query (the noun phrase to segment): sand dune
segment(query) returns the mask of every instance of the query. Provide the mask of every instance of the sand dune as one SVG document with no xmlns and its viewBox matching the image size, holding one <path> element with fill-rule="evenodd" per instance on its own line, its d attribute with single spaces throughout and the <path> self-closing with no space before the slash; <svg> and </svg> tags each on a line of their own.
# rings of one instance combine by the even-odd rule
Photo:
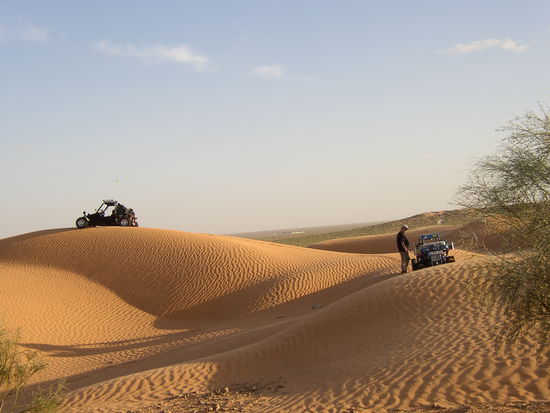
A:
<svg viewBox="0 0 550 413">
<path fill-rule="evenodd" d="M 504 315 L 488 312 L 461 294 L 461 285 L 476 272 L 475 263 L 487 258 L 457 250 L 458 262 L 402 275 L 398 273 L 399 261 L 393 245 L 395 234 L 349 240 L 346 248 L 360 248 L 363 255 L 294 247 L 230 237 L 139 228 L 98 228 L 94 229 L 48 231 L 0 240 L 0 316 L 10 327 L 20 327 L 24 345 L 42 351 L 51 366 L 34 381 L 43 383 L 67 376 L 69 391 L 62 411 L 127 411 L 184 393 L 247 383 L 276 383 L 280 388 L 262 396 L 271 412 L 304 411 L 335 412 L 345 408 L 410 408 L 436 403 L 449 406 L 482 401 L 541 400 L 550 398 L 548 355 L 536 355 L 529 338 L 500 352 L 494 348 L 492 338 Z M 451 238 L 459 228 L 438 226 L 440 233 Z"/>
<path fill-rule="evenodd" d="M 455 243 L 459 246 L 465 241 L 474 246 L 481 249 L 485 248 L 489 250 L 497 251 L 506 247 L 506 232 L 495 225 L 487 225 L 477 222 L 459 226 L 439 225 L 410 229 L 406 234 L 411 244 L 418 241 L 419 236 L 423 234 L 438 233 L 442 238 Z M 309 246 L 311 248 L 332 251 L 363 254 L 377 254 L 390 253 L 395 251 L 396 245 L 395 234 L 383 234 L 381 235 L 361 236 L 337 239 L 320 242 Z"/>
<path fill-rule="evenodd" d="M 158 317 L 204 319 L 224 319 L 265 309 L 353 278 L 385 268 L 394 261 L 390 258 L 332 254 L 328 255 L 311 250 L 236 238 L 150 229 L 98 228 L 91 231 L 74 230 L 44 234 L 33 237 L 2 240 L 1 260 L 25 265 L 46 267 L 76 274 L 108 289 L 132 306 Z"/>
<path fill-rule="evenodd" d="M 325 241 L 311 245 L 310 248 L 332 251 L 362 254 L 377 254 L 392 253 L 396 251 L 396 234 L 383 234 L 378 235 L 351 237 Z M 412 243 L 417 241 L 421 234 L 435 233 L 439 233 L 441 237 L 453 241 L 457 241 L 460 226 L 439 225 L 437 226 L 408 230 L 406 234 L 410 242 L 412 248 Z"/>
</svg>

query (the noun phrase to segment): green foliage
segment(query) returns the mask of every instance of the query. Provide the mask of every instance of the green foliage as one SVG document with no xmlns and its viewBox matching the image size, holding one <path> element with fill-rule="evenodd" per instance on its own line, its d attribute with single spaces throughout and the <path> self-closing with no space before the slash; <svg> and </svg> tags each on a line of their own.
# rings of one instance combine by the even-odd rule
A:
<svg viewBox="0 0 550 413">
<path fill-rule="evenodd" d="M 471 208 L 477 207 L 481 214 L 499 222 L 508 229 L 508 245 L 514 247 L 517 253 L 500 256 L 495 271 L 479 282 L 477 291 L 492 304 L 501 306 L 509 318 L 501 334 L 508 340 L 513 342 L 521 333 L 529 331 L 537 334 L 543 348 L 549 344 L 550 320 L 550 118 L 547 109 L 541 106 L 540 113 L 530 112 L 512 121 L 500 131 L 507 135 L 497 153 L 480 160 L 472 171 L 469 182 L 459 189 L 460 205 Z"/>
<path fill-rule="evenodd" d="M 20 337 L 16 334 L 11 334 L 6 330 L 0 327 L 0 413 L 7 407 L 11 412 L 16 410 L 18 402 L 18 398 L 22 389 L 33 375 L 45 368 L 46 364 L 39 359 L 36 352 L 21 349 L 18 343 Z M 56 389 L 50 389 L 48 393 L 40 392 L 36 392 L 33 396 L 29 409 L 24 411 L 41 412 L 54 412 L 57 407 L 60 403 L 60 397 L 63 386 L 61 383 Z"/>
</svg>

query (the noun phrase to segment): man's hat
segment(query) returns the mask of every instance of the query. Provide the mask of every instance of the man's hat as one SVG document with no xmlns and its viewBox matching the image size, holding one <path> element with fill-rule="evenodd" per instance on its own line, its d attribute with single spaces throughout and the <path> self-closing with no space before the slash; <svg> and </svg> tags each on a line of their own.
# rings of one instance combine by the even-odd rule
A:
<svg viewBox="0 0 550 413">
<path fill-rule="evenodd" d="M 404 224 L 406 225 L 402 225 L 401 229 L 404 230 L 408 230 L 409 226 L 408 228 L 408 225 Z"/>
</svg>

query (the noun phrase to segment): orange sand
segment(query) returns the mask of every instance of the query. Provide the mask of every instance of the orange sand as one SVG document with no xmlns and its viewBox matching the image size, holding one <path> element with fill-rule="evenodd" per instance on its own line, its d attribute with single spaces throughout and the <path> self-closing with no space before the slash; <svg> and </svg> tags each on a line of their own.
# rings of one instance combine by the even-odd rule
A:
<svg viewBox="0 0 550 413">
<path fill-rule="evenodd" d="M 496 224 L 486 225 L 476 222 L 461 226 L 439 225 L 413 229 L 406 232 L 406 235 L 410 242 L 411 251 L 413 248 L 413 243 L 418 241 L 420 234 L 438 233 L 442 238 L 459 245 L 466 238 L 469 243 L 476 242 L 472 245 L 481 248 L 485 248 L 489 250 L 498 250 L 507 249 L 506 240 L 507 242 L 506 230 L 501 228 Z M 309 246 L 312 248 L 330 251 L 365 254 L 376 254 L 393 252 L 396 248 L 395 234 L 389 235 L 385 235 L 361 236 L 330 240 L 317 243 Z"/>
<path fill-rule="evenodd" d="M 280 383 L 281 390 L 268 396 L 272 412 L 303 411 L 333 412 L 347 407 L 372 408 L 404 408 L 437 404 L 450 406 L 473 402 L 550 399 L 549 356 L 537 355 L 529 338 L 499 352 L 491 341 L 503 315 L 490 313 L 461 295 L 461 284 L 474 274 L 475 263 L 487 258 L 458 250 L 455 263 L 400 275 L 398 254 L 394 252 L 395 234 L 335 241 L 325 247 L 358 254 L 323 251 L 229 237 L 140 228 L 97 228 L 93 229 L 45 231 L 0 240 L 0 319 L 9 327 L 20 327 L 23 345 L 41 351 L 50 365 L 34 379 L 43 384 L 66 376 L 68 389 L 63 412 L 122 411 L 138 408 L 181 393 L 246 383 Z M 439 232 L 451 238 L 460 228 L 437 226 Z M 411 241 L 417 237 L 414 230 L 407 234 Z"/>
</svg>

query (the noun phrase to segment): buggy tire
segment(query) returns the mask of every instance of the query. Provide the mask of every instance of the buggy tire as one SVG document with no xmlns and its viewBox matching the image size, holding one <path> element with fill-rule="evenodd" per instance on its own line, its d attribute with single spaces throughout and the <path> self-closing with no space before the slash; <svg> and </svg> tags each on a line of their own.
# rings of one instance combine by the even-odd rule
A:
<svg viewBox="0 0 550 413">
<path fill-rule="evenodd" d="M 446 258 L 446 262 L 448 263 L 455 262 L 455 257 L 453 256 L 447 256 Z"/>
<path fill-rule="evenodd" d="M 85 217 L 79 217 L 76 221 L 76 227 L 79 229 L 83 229 L 87 227 L 88 227 L 88 222 Z"/>
<path fill-rule="evenodd" d="M 416 260 L 413 260 L 412 264 L 412 268 L 414 272 L 415 271 L 424 268 L 424 265 L 420 262 Z"/>
<path fill-rule="evenodd" d="M 124 227 L 128 227 L 130 225 L 130 221 L 126 218 L 124 218 L 120 220 L 120 226 Z"/>
</svg>

